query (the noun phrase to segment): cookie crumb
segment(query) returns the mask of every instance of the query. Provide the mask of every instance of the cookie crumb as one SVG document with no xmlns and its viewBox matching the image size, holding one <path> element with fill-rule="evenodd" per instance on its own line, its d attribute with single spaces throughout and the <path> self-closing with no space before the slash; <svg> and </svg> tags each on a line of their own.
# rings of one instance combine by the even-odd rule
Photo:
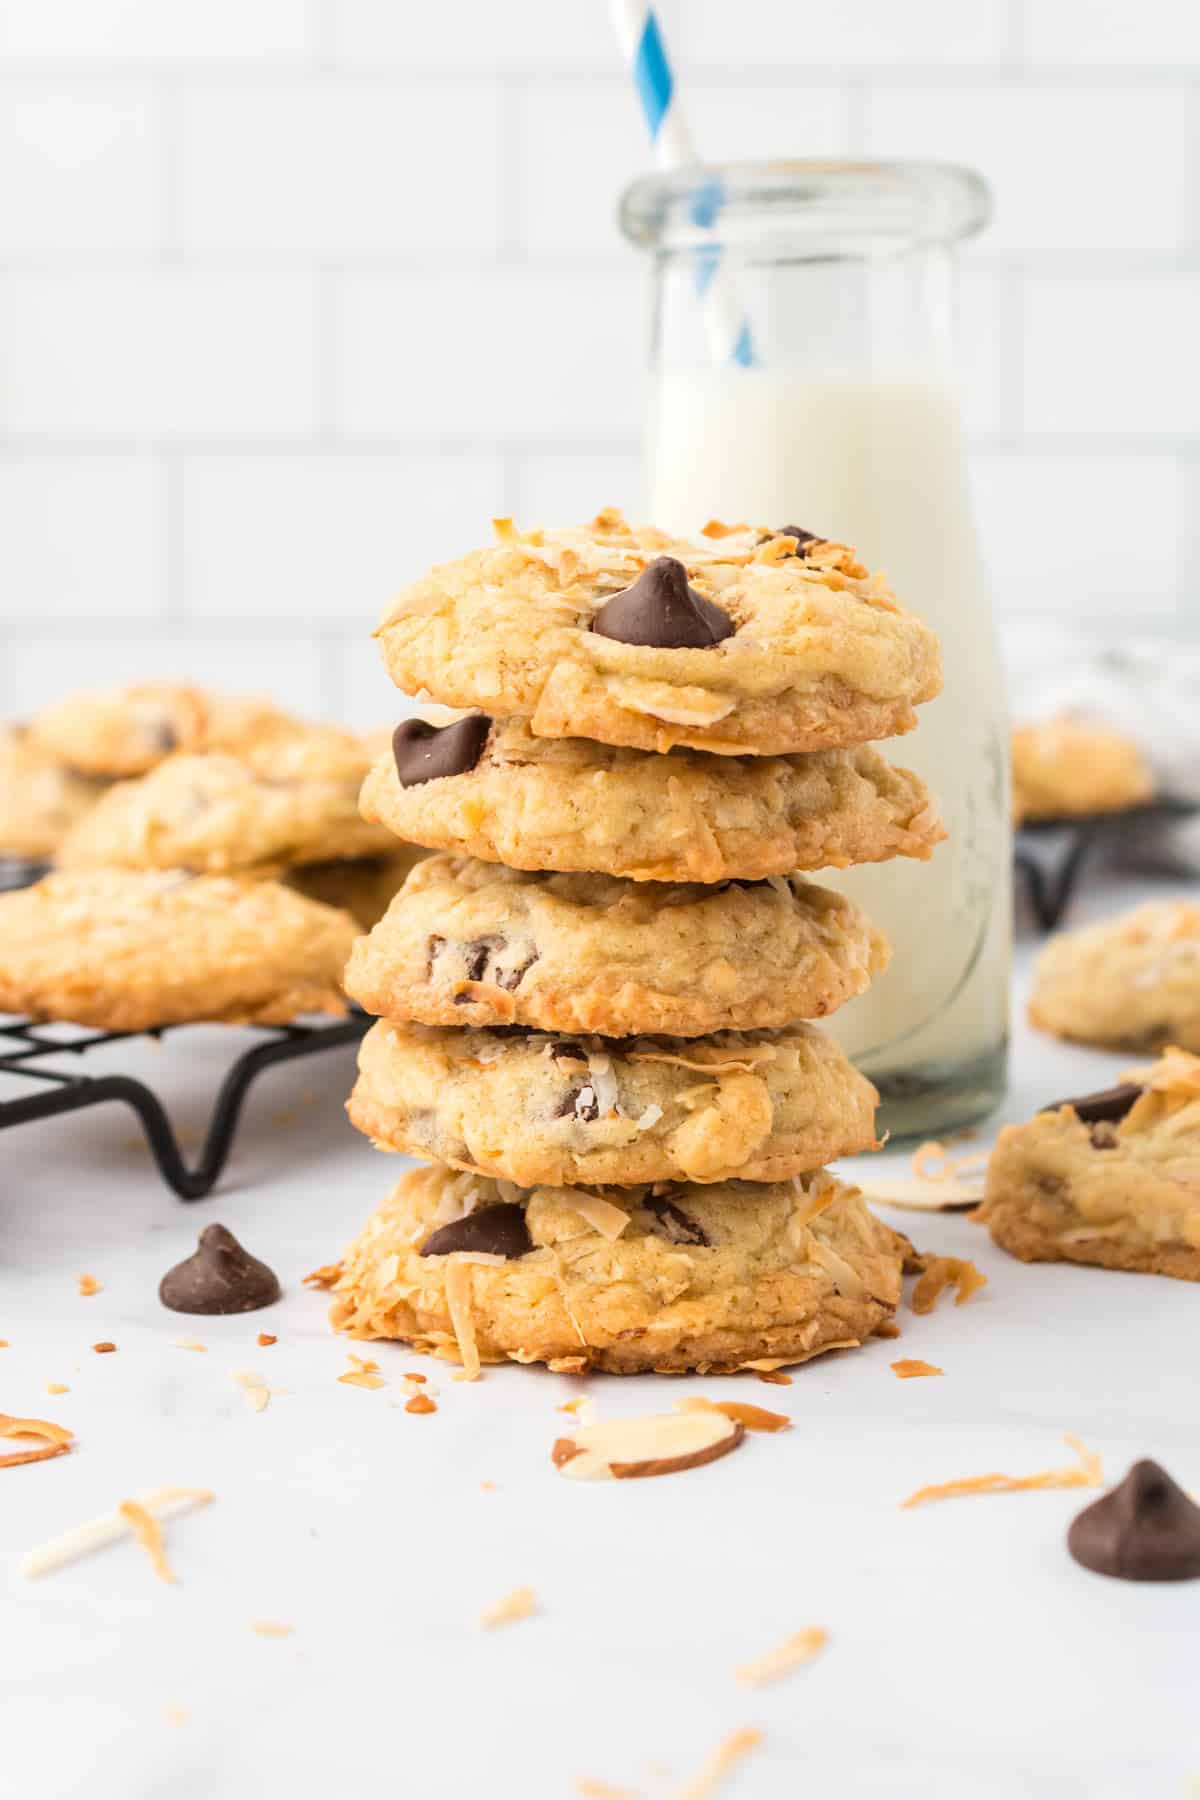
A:
<svg viewBox="0 0 1200 1800">
<path fill-rule="evenodd" d="M 302 1284 L 308 1286 L 319 1289 L 327 1289 L 332 1287 L 340 1277 L 342 1272 L 340 1264 L 330 1264 L 321 1266 L 302 1277 Z"/>
<path fill-rule="evenodd" d="M 242 1391 L 248 1407 L 257 1414 L 266 1410 L 273 1392 L 265 1383 L 260 1375 L 251 1370 L 230 1371 L 230 1378 Z"/>
<path fill-rule="evenodd" d="M 78 1294 L 82 1297 L 90 1297 L 102 1291 L 101 1284 L 93 1274 L 84 1273 L 77 1276 L 77 1286 Z"/>
<path fill-rule="evenodd" d="M 780 1370 L 759 1369 L 755 1372 L 759 1381 L 773 1385 L 792 1385 L 793 1377 Z"/>
<path fill-rule="evenodd" d="M 106 1354 L 116 1352 L 117 1346 L 113 1341 L 102 1341 L 93 1344 L 92 1348 L 95 1353 L 100 1354 Z"/>
<path fill-rule="evenodd" d="M 436 1402 L 429 1395 L 418 1392 L 412 1395 L 406 1403 L 404 1410 L 408 1413 L 415 1414 L 432 1414 L 438 1410 Z"/>
<path fill-rule="evenodd" d="M 46 1392 L 50 1395 L 60 1395 L 70 1392 L 69 1385 L 58 1382 L 51 1381 L 46 1383 Z"/>
<path fill-rule="evenodd" d="M 944 1370 L 940 1367 L 918 1359 L 901 1359 L 891 1363 L 890 1367 L 897 1377 L 902 1380 L 928 1376 L 938 1376 L 944 1374 Z"/>
<path fill-rule="evenodd" d="M 257 1344 L 261 1347 L 268 1347 L 277 1343 L 277 1336 L 264 1332 L 260 1332 L 257 1337 Z"/>
<path fill-rule="evenodd" d="M 479 1616 L 478 1624 L 481 1629 L 490 1629 L 500 1625 L 516 1622 L 531 1616 L 538 1610 L 536 1596 L 532 1588 L 527 1586 L 514 1589 L 487 1608 Z"/>
<path fill-rule="evenodd" d="M 378 1372 L 379 1366 L 377 1362 L 348 1353 L 351 1368 L 337 1377 L 338 1383 L 374 1390 L 382 1388 L 387 1384 Z"/>
<path fill-rule="evenodd" d="M 741 1685 L 760 1686 L 775 1680 L 814 1658 L 828 1642 L 828 1633 L 821 1627 L 806 1628 L 784 1640 L 782 1644 L 735 1669 L 735 1678 Z"/>
<path fill-rule="evenodd" d="M 927 1502 L 984 1493 L 1031 1491 L 1056 1488 L 1099 1487 L 1104 1482 L 1100 1455 L 1088 1450 L 1075 1434 L 1066 1434 L 1064 1440 L 1075 1452 L 1080 1461 L 1076 1465 L 1042 1472 L 1031 1476 L 1015 1477 L 994 1473 L 928 1486 L 917 1490 L 901 1503 L 902 1509 L 910 1509 Z"/>
</svg>

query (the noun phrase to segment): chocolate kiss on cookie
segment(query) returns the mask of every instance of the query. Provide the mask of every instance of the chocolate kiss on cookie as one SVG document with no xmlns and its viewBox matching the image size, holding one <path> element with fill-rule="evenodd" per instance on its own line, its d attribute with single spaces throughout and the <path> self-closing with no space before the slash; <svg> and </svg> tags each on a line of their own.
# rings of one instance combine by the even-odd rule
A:
<svg viewBox="0 0 1200 1800">
<path fill-rule="evenodd" d="M 1200 1509 L 1160 1466 L 1150 1459 L 1136 1462 L 1119 1486 L 1080 1513 L 1070 1526 L 1067 1537 L 1068 1549 L 1076 1561 L 1094 1572 L 1135 1581 L 1172 1581 L 1200 1578 Z"/>
<path fill-rule="evenodd" d="M 707 648 L 734 634 L 735 627 L 727 612 L 689 586 L 685 565 L 667 555 L 653 560 L 630 587 L 613 596 L 597 612 L 591 630 L 616 641 L 637 645 L 666 648 Z"/>
<path fill-rule="evenodd" d="M 392 748 L 400 786 L 409 787 L 437 779 L 469 772 L 477 765 L 492 725 L 491 719 L 484 714 L 473 714 L 440 728 L 418 719 L 404 720 L 393 733 Z"/>
<path fill-rule="evenodd" d="M 211 1224 L 201 1232 L 196 1252 L 167 1272 L 160 1283 L 159 1298 L 166 1307 L 177 1312 L 212 1315 L 232 1315 L 260 1309 L 280 1299 L 280 1286 L 274 1271 L 247 1252 L 230 1231 L 218 1224 Z"/>
<path fill-rule="evenodd" d="M 1057 1101 L 1040 1110 L 1044 1112 L 1057 1111 L 1064 1107 L 1072 1108 L 1082 1123 L 1118 1122 L 1130 1111 L 1144 1090 L 1139 1084 L 1123 1083 L 1111 1088 L 1083 1096 Z"/>
<path fill-rule="evenodd" d="M 421 1256 L 450 1254 L 463 1251 L 498 1255 L 510 1260 L 518 1259 L 533 1249 L 523 1206 L 507 1203 L 481 1209 L 434 1231 L 421 1247 Z"/>
</svg>

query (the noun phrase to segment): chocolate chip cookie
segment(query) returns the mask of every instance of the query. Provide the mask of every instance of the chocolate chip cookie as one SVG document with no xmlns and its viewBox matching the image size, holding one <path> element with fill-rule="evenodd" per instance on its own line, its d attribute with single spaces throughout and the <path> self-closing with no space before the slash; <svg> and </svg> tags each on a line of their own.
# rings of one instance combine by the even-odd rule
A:
<svg viewBox="0 0 1200 1800">
<path fill-rule="evenodd" d="M 119 783 L 62 843 L 59 860 L 63 866 L 181 867 L 204 873 L 389 854 L 396 846 L 391 832 L 362 820 L 358 806 L 359 789 L 370 762 L 363 743 L 353 735 L 330 727 L 259 735 L 237 751 L 174 755 L 140 780 Z"/>
<path fill-rule="evenodd" d="M 1012 735 L 1013 809 L 1015 820 L 1063 817 L 1124 810 L 1154 798 L 1155 781 L 1136 743 L 1111 728 L 1067 715 L 1015 728 Z"/>
<path fill-rule="evenodd" d="M 866 747 L 789 757 L 726 758 L 683 748 L 659 755 L 576 739 L 538 739 L 522 720 L 495 721 L 475 714 L 439 730 L 414 719 L 397 728 L 393 752 L 377 760 L 363 787 L 363 816 L 410 840 L 523 869 L 600 872 L 638 880 L 715 882 L 882 861 L 901 855 L 926 859 L 945 834 L 931 797 L 920 779 Z"/>
<path fill-rule="evenodd" d="M 783 1183 L 659 1186 L 590 1191 L 571 1187 L 521 1189 L 434 1166 L 407 1173 L 346 1253 L 334 1292 L 333 1323 L 360 1338 L 398 1338 L 476 1371 L 480 1362 L 543 1362 L 560 1371 L 732 1371 L 750 1364 L 800 1363 L 831 1349 L 859 1345 L 890 1320 L 898 1303 L 905 1241 L 872 1216 L 859 1195 L 822 1171 Z"/>
<path fill-rule="evenodd" d="M 582 1183 L 628 1185 L 657 1181 L 777 1181 L 876 1146 L 873 1121 L 879 1097 L 831 1038 L 802 1024 L 781 1032 L 721 1033 L 701 1039 L 566 1037 L 516 1029 L 496 1031 L 431 1027 L 380 1020 L 360 1048 L 358 1080 L 347 1107 L 352 1123 L 381 1146 L 528 1186 Z"/>
<path fill-rule="evenodd" d="M 34 859 L 52 859 L 69 829 L 91 809 L 105 790 L 104 784 L 84 778 L 55 760 L 36 744 L 22 727 L 0 726 L 0 853 Z"/>
<path fill-rule="evenodd" d="M 887 961 L 886 941 L 850 900 L 795 877 L 715 885 L 638 883 L 603 875 L 524 872 L 440 853 L 419 862 L 381 921 L 355 947 L 346 975 L 347 991 L 371 1013 L 425 1024 L 488 1027 L 508 1025 L 613 1036 L 656 1034 L 689 1037 L 720 1030 L 777 1027 L 827 1014 L 862 990 Z"/>
<path fill-rule="evenodd" d="M 1056 1104 L 1026 1124 L 1002 1130 L 989 1162 L 984 1203 L 977 1213 L 999 1245 L 1025 1261 L 1065 1261 L 1200 1280 L 1200 1058 L 1172 1047 L 1153 1066 L 1129 1071 L 1118 1088 Z"/>
<path fill-rule="evenodd" d="M 1181 900 L 1147 903 L 1120 917 L 1055 936 L 1037 958 L 1028 1015 L 1035 1026 L 1064 1038 L 1107 1047 L 1146 1051 L 1170 1042 L 1200 1052 L 1200 905 Z"/>
<path fill-rule="evenodd" d="M 152 871 L 102 869 L 54 873 L 31 888 L 0 896 L 0 1011 L 117 1030 L 138 1030 L 187 1021 L 282 1023 L 308 1012 L 343 1013 L 341 974 L 357 930 L 349 915 L 311 901 L 272 881 Z"/>
<path fill-rule="evenodd" d="M 935 634 L 897 604 L 881 575 L 870 576 L 850 548 L 796 532 L 713 525 L 694 543 L 630 525 L 611 509 L 582 528 L 521 533 L 499 520 L 495 545 L 439 567 L 399 595 L 377 631 L 388 671 L 402 690 L 497 717 L 524 716 L 536 737 L 579 737 L 659 752 L 680 744 L 721 754 L 786 754 L 850 746 L 908 731 L 917 723 L 913 707 L 941 691 L 940 657 Z"/>
<path fill-rule="evenodd" d="M 146 773 L 175 751 L 239 746 L 266 730 L 294 727 L 296 723 L 266 699 L 223 696 L 193 685 L 164 682 L 151 682 L 72 693 L 42 710 L 29 724 L 31 739 L 57 760 L 82 773 L 113 779 L 134 777 Z"/>
</svg>

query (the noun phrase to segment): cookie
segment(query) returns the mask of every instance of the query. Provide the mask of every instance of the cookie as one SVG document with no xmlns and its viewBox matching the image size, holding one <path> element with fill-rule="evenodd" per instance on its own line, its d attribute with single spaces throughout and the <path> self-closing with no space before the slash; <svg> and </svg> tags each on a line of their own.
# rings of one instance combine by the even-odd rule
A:
<svg viewBox="0 0 1200 1800">
<path fill-rule="evenodd" d="M 1028 1013 L 1033 1025 L 1064 1038 L 1111 1048 L 1152 1049 L 1169 1042 L 1200 1052 L 1200 906 L 1183 900 L 1146 903 L 1124 915 L 1054 937 L 1037 958 Z"/>
<path fill-rule="evenodd" d="M 358 1080 L 347 1107 L 352 1123 L 381 1146 L 527 1186 L 726 1180 L 777 1181 L 876 1146 L 873 1124 L 878 1095 L 830 1037 L 802 1024 L 780 1033 L 722 1033 L 699 1040 L 656 1038 L 613 1039 L 404 1025 L 383 1019 L 370 1030 L 360 1049 Z"/>
<path fill-rule="evenodd" d="M 261 696 L 229 696 L 188 684 L 152 682 L 121 687 L 80 691 L 67 696 L 38 713 L 29 726 L 31 738 L 57 759 L 80 772 L 109 779 L 126 779 L 143 775 L 175 752 L 240 748 L 270 734 L 305 733 L 313 728 Z"/>
<path fill-rule="evenodd" d="M 1003 1129 L 989 1161 L 984 1202 L 977 1214 L 998 1244 L 1024 1261 L 1064 1261 L 1200 1280 L 1200 1058 L 1173 1047 L 1153 1066 L 1128 1072 L 1119 1088 L 1056 1105 L 1028 1123 Z"/>
<path fill-rule="evenodd" d="M 714 524 L 694 543 L 629 525 L 612 509 L 582 528 L 517 533 L 509 521 L 497 521 L 498 543 L 435 570 L 399 595 L 377 630 L 386 666 L 401 690 L 499 717 L 524 716 L 536 737 L 580 737 L 657 752 L 681 744 L 722 754 L 785 754 L 850 746 L 904 732 L 916 725 L 914 707 L 941 691 L 939 649 L 933 632 L 896 603 L 881 575 L 869 576 L 849 548 L 813 538 Z"/>
<path fill-rule="evenodd" d="M 347 991 L 372 1013 L 426 1024 L 489 1027 L 509 1025 L 614 1036 L 657 1034 L 690 1037 L 725 1029 L 776 1027 L 824 1015 L 863 990 L 887 962 L 887 942 L 849 899 L 794 877 L 712 886 L 636 883 L 604 875 L 530 873 L 439 853 L 419 862 L 383 918 L 355 947 L 346 975 Z"/>
<path fill-rule="evenodd" d="M 235 753 L 220 751 L 172 756 L 143 778 L 118 784 L 62 843 L 59 860 L 64 867 L 110 866 L 176 868 L 213 872 L 387 854 L 395 848 L 394 835 L 361 819 L 357 796 L 369 762 L 360 739 L 331 727 L 259 735 Z"/>
<path fill-rule="evenodd" d="M 0 726 L 0 854 L 37 859 L 52 859 L 65 835 L 95 804 L 105 790 L 103 784 L 83 778 L 48 755 L 30 737 L 29 732 L 17 726 Z"/>
<path fill-rule="evenodd" d="M 308 1012 L 342 1013 L 341 974 L 357 929 L 348 915 L 304 898 L 277 883 L 252 879 L 106 869 L 55 873 L 33 887 L 0 896 L 0 1011 L 109 1029 L 135 1031 L 186 1021 L 281 1023 Z"/>
<path fill-rule="evenodd" d="M 858 1194 L 822 1171 L 785 1183 L 737 1183 L 586 1190 L 569 1187 L 516 1188 L 434 1166 L 405 1175 L 346 1254 L 334 1292 L 333 1323 L 355 1337 L 400 1339 L 476 1370 L 478 1362 L 543 1362 L 560 1371 L 731 1371 L 760 1362 L 802 1362 L 831 1349 L 859 1345 L 890 1320 L 898 1303 L 904 1240 L 873 1217 Z"/>
<path fill-rule="evenodd" d="M 383 915 L 415 864 L 426 854 L 423 849 L 408 844 L 394 847 L 391 853 L 380 857 L 309 864 L 287 870 L 283 877 L 289 886 L 313 899 L 349 912 L 363 930 L 369 930 Z"/>
<path fill-rule="evenodd" d="M 790 757 L 727 758 L 681 748 L 662 756 L 575 739 L 538 739 L 521 720 L 489 722 L 475 714 L 439 731 L 413 720 L 398 727 L 394 752 L 378 760 L 363 786 L 362 813 L 406 839 L 527 870 L 592 871 L 639 880 L 714 882 L 881 861 L 900 855 L 926 859 L 945 834 L 930 795 L 916 775 L 891 767 L 874 749 L 862 748 Z M 463 741 L 462 732 L 473 727 L 476 741 Z"/>
<path fill-rule="evenodd" d="M 1129 809 L 1154 798 L 1155 781 L 1136 743 L 1110 728 L 1064 715 L 1049 721 L 1018 727 L 1012 734 L 1013 809 L 1015 820 L 1065 817 Z"/>
</svg>

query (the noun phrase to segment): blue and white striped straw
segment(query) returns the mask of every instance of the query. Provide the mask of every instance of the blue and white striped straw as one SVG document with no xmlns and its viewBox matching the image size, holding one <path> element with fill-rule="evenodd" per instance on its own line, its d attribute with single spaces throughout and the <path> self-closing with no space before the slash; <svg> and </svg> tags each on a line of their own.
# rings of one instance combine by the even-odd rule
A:
<svg viewBox="0 0 1200 1800">
<path fill-rule="evenodd" d="M 643 0 L 609 0 L 613 24 L 630 69 L 659 168 L 674 169 L 697 162 L 693 141 L 675 95 L 676 84 L 654 8 Z M 719 248 L 715 244 L 695 254 L 695 283 L 712 352 L 716 361 L 750 366 L 755 362 L 750 330 L 721 261 Z M 718 184 L 707 185 L 693 202 L 692 217 L 698 226 L 712 228 L 723 198 Z"/>
</svg>

